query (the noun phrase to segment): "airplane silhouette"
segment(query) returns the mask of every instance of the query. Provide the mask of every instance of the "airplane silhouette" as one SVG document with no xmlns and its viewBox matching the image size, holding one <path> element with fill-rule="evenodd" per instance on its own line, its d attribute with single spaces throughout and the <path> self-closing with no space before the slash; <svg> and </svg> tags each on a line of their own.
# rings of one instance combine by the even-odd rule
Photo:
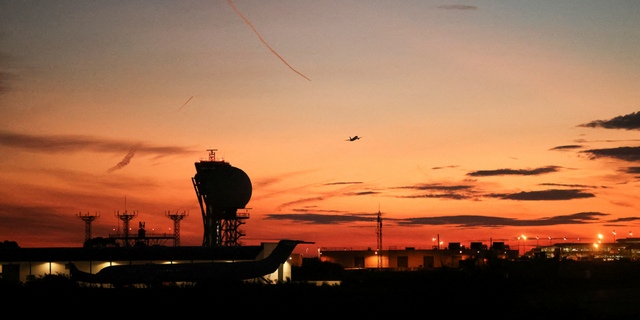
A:
<svg viewBox="0 0 640 320">
<path fill-rule="evenodd" d="M 353 137 L 348 137 L 350 138 L 344 141 L 353 141 L 358 140 L 362 137 L 358 137 L 357 135 L 355 136 L 352 138 Z"/>
</svg>

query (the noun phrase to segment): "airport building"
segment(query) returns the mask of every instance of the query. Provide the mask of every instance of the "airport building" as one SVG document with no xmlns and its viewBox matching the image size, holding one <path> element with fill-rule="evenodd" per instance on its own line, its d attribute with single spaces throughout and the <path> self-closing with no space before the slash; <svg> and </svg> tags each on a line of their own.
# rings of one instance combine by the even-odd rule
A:
<svg viewBox="0 0 640 320">
<path fill-rule="evenodd" d="M 475 265 L 484 265 L 487 260 L 492 258 L 512 260 L 518 258 L 518 250 L 512 250 L 502 242 L 494 242 L 490 248 L 481 243 L 471 243 L 470 247 L 461 246 L 460 243 L 451 243 L 444 249 L 433 248 L 429 249 L 424 249 L 412 247 L 398 248 L 392 248 L 385 250 L 379 250 L 352 248 L 320 248 L 320 260 L 339 264 L 346 269 L 362 269 L 383 268 L 401 270 L 413 270 L 443 268 L 443 267 L 458 268 L 467 263 Z"/>
<path fill-rule="evenodd" d="M 636 260 L 640 258 L 640 238 L 626 238 L 624 239 L 618 239 L 612 243 L 603 243 L 599 242 L 591 243 L 577 243 L 573 242 L 567 243 L 558 243 L 547 246 L 540 246 L 533 249 L 525 255 L 533 257 L 535 256 L 547 258 L 578 260 L 606 260 L 604 261 L 625 259 Z"/>
</svg>

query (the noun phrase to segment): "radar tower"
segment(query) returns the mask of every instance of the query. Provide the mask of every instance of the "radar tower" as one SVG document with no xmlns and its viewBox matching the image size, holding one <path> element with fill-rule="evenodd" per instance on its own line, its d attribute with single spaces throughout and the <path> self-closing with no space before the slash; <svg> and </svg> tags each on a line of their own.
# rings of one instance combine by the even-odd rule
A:
<svg viewBox="0 0 640 320">
<path fill-rule="evenodd" d="M 251 181 L 245 172 L 238 168 L 232 166 L 223 160 L 216 160 L 215 153 L 216 149 L 209 149 L 209 159 L 200 161 L 195 163 L 197 174 L 191 179 L 202 211 L 204 229 L 203 246 L 240 246 L 238 239 L 244 235 L 239 228 L 249 217 L 249 213 L 238 213 L 237 209 L 244 209 L 251 197 L 252 189 Z"/>
</svg>

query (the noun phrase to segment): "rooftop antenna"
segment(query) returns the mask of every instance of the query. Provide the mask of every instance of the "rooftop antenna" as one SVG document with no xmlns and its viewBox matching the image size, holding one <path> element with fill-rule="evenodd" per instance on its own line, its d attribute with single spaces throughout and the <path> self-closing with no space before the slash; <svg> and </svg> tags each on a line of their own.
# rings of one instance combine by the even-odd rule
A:
<svg viewBox="0 0 640 320">
<path fill-rule="evenodd" d="M 207 149 L 208 152 L 209 150 L 209 161 L 215 161 L 215 151 L 218 151 L 218 149 Z"/>
<path fill-rule="evenodd" d="M 77 217 L 85 222 L 85 242 L 90 241 L 92 238 L 91 223 L 100 217 L 100 215 L 97 211 L 95 214 L 90 214 L 88 211 L 86 215 L 83 215 L 80 211 L 80 213 L 76 215 Z"/>
</svg>

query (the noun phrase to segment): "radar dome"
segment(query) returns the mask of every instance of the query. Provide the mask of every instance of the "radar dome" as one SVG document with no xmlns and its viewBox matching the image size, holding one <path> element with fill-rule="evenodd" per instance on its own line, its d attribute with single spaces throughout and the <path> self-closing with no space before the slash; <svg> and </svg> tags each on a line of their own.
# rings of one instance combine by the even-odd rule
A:
<svg viewBox="0 0 640 320">
<path fill-rule="evenodd" d="M 210 206 L 222 208 L 245 208 L 251 197 L 252 193 L 252 184 L 247 174 L 240 169 L 232 166 L 225 162 L 202 161 L 195 164 L 197 172 L 194 179 L 198 185 L 198 190 L 205 198 L 205 202 Z"/>
</svg>

